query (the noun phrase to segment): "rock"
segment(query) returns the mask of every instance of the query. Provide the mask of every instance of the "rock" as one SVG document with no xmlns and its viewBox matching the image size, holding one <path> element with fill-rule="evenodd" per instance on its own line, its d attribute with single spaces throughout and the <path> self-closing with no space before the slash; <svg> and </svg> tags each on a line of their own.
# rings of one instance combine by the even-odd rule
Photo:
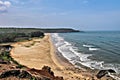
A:
<svg viewBox="0 0 120 80">
<path fill-rule="evenodd" d="M 27 78 L 31 79 L 32 77 L 32 75 L 26 71 L 22 70 L 20 74 L 17 76 L 20 78 Z"/>
<path fill-rule="evenodd" d="M 64 80 L 63 77 L 55 76 L 54 75 L 53 71 L 51 71 L 51 68 L 47 66 L 45 66 L 41 69 L 43 70 L 39 70 L 32 68 L 33 69 L 28 69 L 29 72 L 35 75 L 37 75 L 35 78 L 35 80 Z"/>
<path fill-rule="evenodd" d="M 106 75 L 108 73 L 107 70 L 101 70 L 97 73 L 96 77 L 99 79 Z"/>
<path fill-rule="evenodd" d="M 5 61 L 2 59 L 0 59 L 0 64 L 9 64 L 10 62 L 9 61 Z"/>
<path fill-rule="evenodd" d="M 5 78 L 11 76 L 18 76 L 20 74 L 20 70 L 11 70 L 3 72 L 0 76 L 0 78 Z"/>
<path fill-rule="evenodd" d="M 44 77 L 40 80 L 50 80 L 52 79 Z"/>
<path fill-rule="evenodd" d="M 116 73 L 114 70 L 110 69 L 108 69 L 108 72 L 112 73 Z"/>
<path fill-rule="evenodd" d="M 56 79 L 60 80 L 64 80 L 63 77 L 56 77 Z"/>
<path fill-rule="evenodd" d="M 114 70 L 110 69 L 106 70 L 100 70 L 96 76 L 98 79 L 102 78 L 103 77 L 107 74 L 109 73 L 107 72 L 112 73 L 116 73 Z"/>
<path fill-rule="evenodd" d="M 0 64 L 8 64 L 8 62 L 4 61 L 0 61 Z"/>
<path fill-rule="evenodd" d="M 51 68 L 47 66 L 44 66 L 42 69 L 42 71 L 46 71 L 47 72 L 53 76 L 54 76 L 54 72 L 50 70 L 52 69 Z"/>
<path fill-rule="evenodd" d="M 0 78 L 6 78 L 12 76 L 20 78 L 26 78 L 31 79 L 32 77 L 32 75 L 26 71 L 22 70 L 23 71 L 17 70 L 11 70 L 3 72 L 0 76 Z"/>
</svg>

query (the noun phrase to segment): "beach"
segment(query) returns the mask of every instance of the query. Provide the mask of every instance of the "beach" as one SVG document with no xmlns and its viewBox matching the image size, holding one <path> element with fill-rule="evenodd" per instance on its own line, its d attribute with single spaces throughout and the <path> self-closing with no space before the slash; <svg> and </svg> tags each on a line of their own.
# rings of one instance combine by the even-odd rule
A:
<svg viewBox="0 0 120 80">
<path fill-rule="evenodd" d="M 53 44 L 51 39 L 50 34 L 46 34 L 44 38 L 36 38 L 35 40 L 35 38 L 29 41 L 19 42 L 12 44 L 13 48 L 14 47 L 11 51 L 11 55 L 15 60 L 21 64 L 26 66 L 30 68 L 40 69 L 44 66 L 50 66 L 53 71 L 56 77 L 57 76 L 61 76 L 65 79 L 64 80 L 92 80 L 94 78 L 96 80 L 97 80 L 94 73 L 91 73 L 91 72 L 84 69 L 79 69 L 75 67 L 66 59 L 58 52 L 57 51 Z M 104 80 L 103 78 L 102 80 Z"/>
</svg>

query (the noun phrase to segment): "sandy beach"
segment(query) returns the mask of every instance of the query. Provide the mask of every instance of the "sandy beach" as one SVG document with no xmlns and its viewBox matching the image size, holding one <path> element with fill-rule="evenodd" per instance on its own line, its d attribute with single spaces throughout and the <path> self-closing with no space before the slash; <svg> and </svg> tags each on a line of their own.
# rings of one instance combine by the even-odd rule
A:
<svg viewBox="0 0 120 80">
<path fill-rule="evenodd" d="M 51 67 L 51 68 L 54 72 L 56 76 L 63 76 L 64 80 L 84 80 L 84 79 L 88 80 L 92 80 L 92 79 L 94 75 L 94 74 L 91 73 L 87 71 L 81 70 L 76 68 L 64 58 L 61 54 L 57 52 L 52 42 L 51 41 L 50 35 L 48 34 L 47 33 L 45 37 L 41 39 L 41 38 L 32 39 L 31 41 L 18 42 L 14 44 L 11 45 L 14 47 L 11 51 L 11 55 L 15 60 L 21 64 L 26 66 L 30 68 L 40 69 L 44 66 L 48 66 Z"/>
</svg>

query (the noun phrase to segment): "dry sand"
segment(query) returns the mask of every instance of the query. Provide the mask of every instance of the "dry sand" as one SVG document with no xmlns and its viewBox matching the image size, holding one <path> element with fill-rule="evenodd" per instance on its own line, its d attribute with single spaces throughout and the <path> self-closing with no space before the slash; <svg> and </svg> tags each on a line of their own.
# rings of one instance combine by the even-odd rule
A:
<svg viewBox="0 0 120 80">
<path fill-rule="evenodd" d="M 77 69 L 64 58 L 61 54 L 57 53 L 56 52 L 56 51 L 53 44 L 52 45 L 51 39 L 49 34 L 45 34 L 47 35 L 42 39 L 39 38 L 31 40 L 32 41 L 18 42 L 12 45 L 14 47 L 11 51 L 11 56 L 17 61 L 21 64 L 26 66 L 30 68 L 41 69 L 44 65 L 47 66 L 51 67 L 51 68 L 54 72 L 56 76 L 64 76 L 62 77 L 66 80 L 92 80 L 92 78 L 90 78 L 94 75 L 90 73 L 82 70 Z"/>
</svg>

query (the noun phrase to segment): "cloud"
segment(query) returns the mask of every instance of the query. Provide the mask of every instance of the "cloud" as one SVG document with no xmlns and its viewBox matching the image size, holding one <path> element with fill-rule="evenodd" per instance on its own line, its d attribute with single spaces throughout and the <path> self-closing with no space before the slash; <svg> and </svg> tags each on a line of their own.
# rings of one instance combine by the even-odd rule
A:
<svg viewBox="0 0 120 80">
<path fill-rule="evenodd" d="M 7 12 L 8 8 L 11 6 L 11 2 L 7 1 L 2 1 L 0 0 L 0 12 Z"/>
</svg>

